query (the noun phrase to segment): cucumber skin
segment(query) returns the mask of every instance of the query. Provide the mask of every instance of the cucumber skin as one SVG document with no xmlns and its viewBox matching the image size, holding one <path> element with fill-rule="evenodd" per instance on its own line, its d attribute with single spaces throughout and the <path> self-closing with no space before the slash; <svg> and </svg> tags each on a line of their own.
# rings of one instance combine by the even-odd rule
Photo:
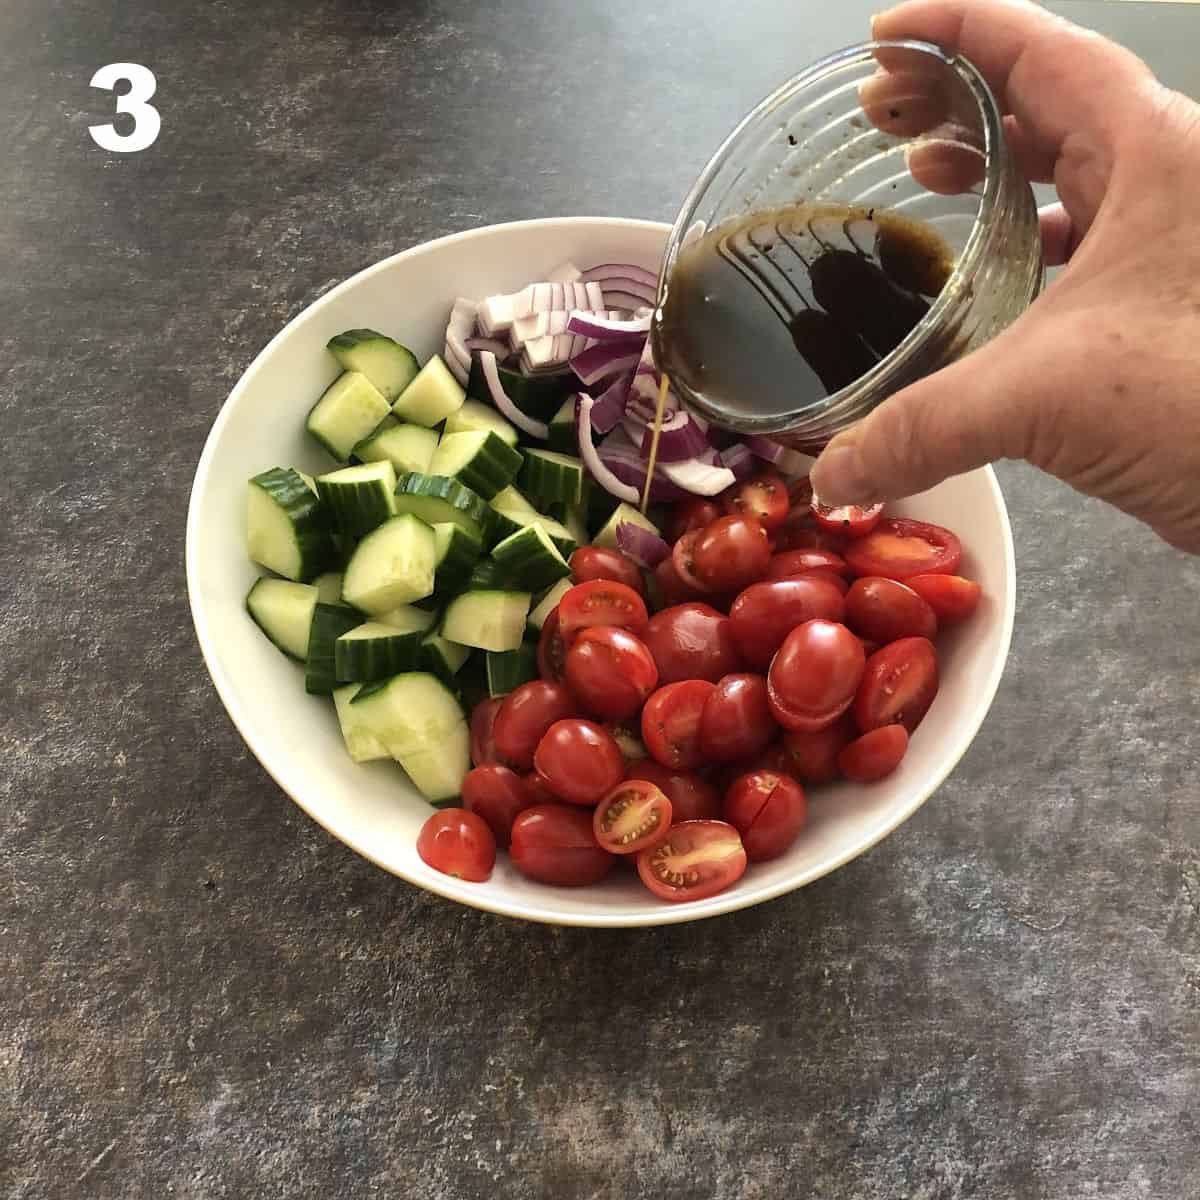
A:
<svg viewBox="0 0 1200 1200">
<path fill-rule="evenodd" d="M 554 553 L 549 553 L 538 537 L 539 531 L 550 541 L 544 530 L 534 524 L 507 538 L 493 549 L 493 560 L 499 568 L 501 577 L 517 585 L 520 589 L 532 592 L 543 591 L 570 574 L 570 566 L 550 543 Z"/>
<path fill-rule="evenodd" d="M 335 673 L 340 683 L 354 682 L 365 683 L 387 678 L 397 674 L 419 670 L 422 656 L 422 644 L 426 631 L 403 633 L 397 631 L 394 637 L 387 638 L 387 647 L 366 641 L 344 641 L 339 638 L 335 643 Z"/>
<path fill-rule="evenodd" d="M 305 689 L 307 693 L 317 695 L 331 695 L 339 683 L 336 677 L 336 654 L 335 649 L 337 638 L 362 623 L 360 616 L 351 609 L 338 605 L 319 604 L 315 607 L 310 635 L 305 675 Z"/>
<path fill-rule="evenodd" d="M 398 479 L 395 495 L 397 499 L 398 511 L 409 511 L 403 508 L 403 496 L 429 497 L 446 502 L 451 508 L 473 523 L 472 531 L 479 536 L 484 545 L 488 545 L 492 530 L 492 510 L 484 500 L 464 485 L 452 479 L 415 473 L 407 473 Z M 442 523 L 433 520 L 430 524 Z"/>
<path fill-rule="evenodd" d="M 488 694 L 493 698 L 507 695 L 521 685 L 538 678 L 537 648 L 535 643 L 525 641 L 519 648 L 509 651 L 486 651 L 485 666 Z"/>
<path fill-rule="evenodd" d="M 526 376 L 499 366 L 500 379 L 506 393 L 519 410 L 536 420 L 549 423 L 568 395 L 579 390 L 579 379 L 571 372 L 539 376 Z M 466 391 L 468 396 L 492 406 L 491 392 L 483 375 L 482 366 L 478 355 L 473 355 Z"/>
<path fill-rule="evenodd" d="M 310 489 L 298 472 L 291 468 L 275 467 L 251 477 L 250 483 L 265 491 L 287 514 L 293 526 L 300 555 L 300 568 L 296 582 L 308 582 L 336 563 L 337 553 L 332 538 L 332 528 L 328 511 L 317 494 Z"/>
</svg>

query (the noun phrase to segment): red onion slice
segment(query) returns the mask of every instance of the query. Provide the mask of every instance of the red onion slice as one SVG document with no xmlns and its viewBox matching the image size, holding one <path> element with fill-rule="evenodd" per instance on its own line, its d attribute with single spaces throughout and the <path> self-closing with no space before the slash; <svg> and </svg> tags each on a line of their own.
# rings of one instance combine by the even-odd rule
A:
<svg viewBox="0 0 1200 1200">
<path fill-rule="evenodd" d="M 764 436 L 756 435 L 746 436 L 745 443 L 746 449 L 753 455 L 774 465 L 779 462 L 786 448 L 782 444 Z"/>
<path fill-rule="evenodd" d="M 574 357 L 569 365 L 584 385 L 590 387 L 611 375 L 636 368 L 643 351 L 643 338 L 637 337 L 610 341 L 599 344 Z"/>
<path fill-rule="evenodd" d="M 506 343 L 498 339 L 476 336 L 465 338 L 464 346 L 468 352 L 475 351 L 479 352 L 486 351 L 491 352 L 501 359 L 507 356 L 509 349 Z"/>
<path fill-rule="evenodd" d="M 733 472 L 729 468 L 712 463 L 709 458 L 715 458 L 719 465 L 720 460 L 714 453 L 710 456 L 696 457 L 682 462 L 670 463 L 663 462 L 658 469 L 668 481 L 695 495 L 712 496 L 717 495 L 736 482 Z"/>
<path fill-rule="evenodd" d="M 670 547 L 664 540 L 652 531 L 628 521 L 618 523 L 616 530 L 616 541 L 621 551 L 643 568 L 652 569 L 670 553 Z"/>
<path fill-rule="evenodd" d="M 649 270 L 632 264 L 614 264 L 610 263 L 596 266 L 584 272 L 581 277 L 586 282 L 596 281 L 602 284 L 611 279 L 621 279 L 633 281 L 642 287 L 657 292 L 658 276 Z"/>
<path fill-rule="evenodd" d="M 643 336 L 649 333 L 651 322 L 650 316 L 631 320 L 614 320 L 584 312 L 577 311 L 570 313 L 566 328 L 570 332 L 603 341 L 617 340 L 635 336 Z"/>
<path fill-rule="evenodd" d="M 586 393 L 580 393 L 577 403 L 578 443 L 582 460 L 598 484 L 616 498 L 635 505 L 640 502 L 640 495 L 634 487 L 624 482 L 614 474 L 602 460 L 592 440 L 591 414 L 595 401 Z"/>
<path fill-rule="evenodd" d="M 745 444 L 735 443 L 720 451 L 719 456 L 723 465 L 731 470 L 736 480 L 740 481 L 753 474 L 755 467 L 755 457 Z"/>
<path fill-rule="evenodd" d="M 707 437 L 686 411 L 678 410 L 665 415 L 661 428 L 657 455 L 658 461 L 664 463 L 680 462 L 700 456 L 711 450 Z M 653 417 L 644 428 L 641 443 L 642 457 L 649 457 L 653 436 Z"/>
<path fill-rule="evenodd" d="M 603 294 L 607 307 L 633 310 L 654 304 L 656 300 L 656 293 L 640 290 L 632 291 L 625 288 L 610 288 L 606 287 Z"/>
<path fill-rule="evenodd" d="M 496 355 L 489 351 L 483 351 L 480 356 L 483 373 L 493 402 L 498 411 L 510 421 L 531 436 L 543 440 L 549 439 L 548 426 L 531 418 L 517 407 L 505 393 L 499 376 Z"/>
<path fill-rule="evenodd" d="M 647 462 L 641 458 L 640 450 L 628 437 L 622 428 L 618 427 L 597 446 L 598 454 L 607 467 L 620 479 L 634 488 L 640 497 L 645 486 Z M 686 498 L 687 492 L 664 479 L 656 472 L 650 488 L 650 500 L 657 503 L 667 503 Z"/>
<path fill-rule="evenodd" d="M 616 426 L 623 416 L 632 376 L 628 371 L 616 378 L 601 395 L 595 398 L 595 403 L 591 414 L 592 426 L 595 431 L 603 436 L 610 433 Z"/>
</svg>

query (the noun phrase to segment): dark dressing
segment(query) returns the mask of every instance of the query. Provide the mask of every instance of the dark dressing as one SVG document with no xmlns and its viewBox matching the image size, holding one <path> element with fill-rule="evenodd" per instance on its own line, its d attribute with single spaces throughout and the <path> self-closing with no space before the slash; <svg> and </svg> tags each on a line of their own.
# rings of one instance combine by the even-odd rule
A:
<svg viewBox="0 0 1200 1200">
<path fill-rule="evenodd" d="M 933 228 L 884 210 L 838 206 L 800 205 L 752 215 L 716 228 L 678 253 L 654 335 L 659 368 L 735 422 L 738 411 L 759 414 L 794 412 L 849 385 L 900 344 L 928 310 L 953 269 L 953 253 Z"/>
</svg>

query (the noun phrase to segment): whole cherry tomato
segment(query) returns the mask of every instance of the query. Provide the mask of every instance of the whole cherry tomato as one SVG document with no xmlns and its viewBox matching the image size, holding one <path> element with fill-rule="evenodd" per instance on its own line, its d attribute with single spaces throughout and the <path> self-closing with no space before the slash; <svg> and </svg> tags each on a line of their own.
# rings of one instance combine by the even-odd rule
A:
<svg viewBox="0 0 1200 1200">
<path fill-rule="evenodd" d="M 720 795 L 710 782 L 699 774 L 667 767 L 652 758 L 646 758 L 627 766 L 626 778 L 645 780 L 657 786 L 671 802 L 673 822 L 702 819 L 714 819 L 720 816 Z"/>
<path fill-rule="evenodd" d="M 482 882 L 490 876 L 496 858 L 496 842 L 492 831 L 479 815 L 460 808 L 446 808 L 432 814 L 423 825 L 417 838 L 417 850 L 420 857 L 427 865 L 442 873 L 473 882 Z"/>
<path fill-rule="evenodd" d="M 898 581 L 882 577 L 862 577 L 852 584 L 845 599 L 845 623 L 861 637 L 883 644 L 905 637 L 915 636 L 931 639 L 936 636 L 938 625 L 936 616 L 931 606 L 911 588 Z"/>
<path fill-rule="evenodd" d="M 701 529 L 715 521 L 721 514 L 721 510 L 715 502 L 703 497 L 692 497 L 675 503 L 672 507 L 664 529 L 664 537 L 672 545 L 688 532 Z"/>
<path fill-rule="evenodd" d="M 864 671 L 865 657 L 860 640 L 843 625 L 820 619 L 809 621 L 793 630 L 786 639 L 772 662 L 768 676 L 769 700 L 776 719 L 788 729 L 813 730 L 829 725 L 851 705 Z"/>
<path fill-rule="evenodd" d="M 781 744 L 786 760 L 785 771 L 807 784 L 822 784 L 834 781 L 839 775 L 838 754 L 859 735 L 859 730 L 848 712 L 824 729 L 808 731 L 793 730 L 786 733 Z"/>
<path fill-rule="evenodd" d="M 730 619 L 707 604 L 701 603 L 687 603 L 666 609 L 652 617 L 642 638 L 657 665 L 660 684 L 692 679 L 704 679 L 714 682 L 726 674 L 738 671 L 742 665 Z"/>
<path fill-rule="evenodd" d="M 597 546 L 581 546 L 572 553 L 569 563 L 572 573 L 572 581 L 576 584 L 596 580 L 609 580 L 622 583 L 641 594 L 645 595 L 645 583 L 639 567 L 625 555 L 616 549 Z"/>
<path fill-rule="evenodd" d="M 816 549 L 794 549 L 775 554 L 770 560 L 766 578 L 773 579 L 786 578 L 807 574 L 814 571 L 826 571 L 837 575 L 846 576 L 849 571 L 846 561 L 838 554 L 828 550 Z"/>
<path fill-rule="evenodd" d="M 753 584 L 739 595 L 730 608 L 730 622 L 734 638 L 742 657 L 749 666 L 765 671 L 779 648 L 791 630 L 809 620 L 818 618 L 840 623 L 844 614 L 844 602 L 837 588 L 827 580 L 806 576 L 769 580 Z"/>
<path fill-rule="evenodd" d="M 764 770 L 755 770 L 742 775 L 735 780 L 726 793 L 723 809 L 724 818 L 739 831 L 749 861 L 767 861 L 784 853 L 797 838 L 806 820 L 807 804 L 803 788 L 796 780 L 787 775 Z"/>
<path fill-rule="evenodd" d="M 482 764 L 501 761 L 501 757 L 496 749 L 494 739 L 494 725 L 497 714 L 504 698 L 492 698 L 479 701 L 472 713 L 470 727 L 470 746 L 472 763 L 477 766 Z"/>
<path fill-rule="evenodd" d="M 600 848 L 595 839 L 591 812 L 559 804 L 543 804 L 524 810 L 513 823 L 510 857 L 515 868 L 528 877 L 542 883 L 563 886 L 582 886 L 598 882 L 609 874 L 616 861 L 614 856 Z"/>
<path fill-rule="evenodd" d="M 610 733 L 601 726 L 584 719 L 568 718 L 551 725 L 539 742 L 534 757 L 536 770 L 554 794 L 571 804 L 594 805 L 624 777 L 625 764 L 619 746 Z"/>
<path fill-rule="evenodd" d="M 754 518 L 739 516 L 728 516 L 719 519 L 698 533 L 692 554 L 692 574 L 709 590 L 717 592 L 735 591 L 761 579 L 766 575 L 771 553 L 764 526 Z"/>
<path fill-rule="evenodd" d="M 650 651 L 640 639 L 626 630 L 615 626 L 596 626 L 581 631 L 567 653 L 565 668 L 566 681 L 571 691 L 587 711 L 605 720 L 621 720 L 637 713 L 658 682 L 658 670 Z"/>
<path fill-rule="evenodd" d="M 496 715 L 493 728 L 493 738 L 496 749 L 503 761 L 521 770 L 528 770 L 533 764 L 535 751 L 543 735 L 556 722 L 577 712 L 579 707 L 565 686 L 541 680 L 523 683 L 504 699 Z"/>
<path fill-rule="evenodd" d="M 715 762 L 734 762 L 747 759 L 764 751 L 778 733 L 778 727 L 770 709 L 766 679 L 760 675 L 739 673 L 723 676 L 705 702 L 700 725 L 701 744 L 709 760 Z"/>
<path fill-rule="evenodd" d="M 517 815 L 535 802 L 521 777 L 509 768 L 497 763 L 485 763 L 469 771 L 463 781 L 461 795 L 464 809 L 482 817 L 492 831 L 498 846 L 505 847 L 509 845 L 512 825 Z"/>
</svg>

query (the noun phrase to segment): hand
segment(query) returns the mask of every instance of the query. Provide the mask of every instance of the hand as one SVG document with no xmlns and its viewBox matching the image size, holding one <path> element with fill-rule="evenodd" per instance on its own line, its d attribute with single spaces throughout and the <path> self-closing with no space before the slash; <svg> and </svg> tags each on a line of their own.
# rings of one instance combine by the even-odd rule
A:
<svg viewBox="0 0 1200 1200">
<path fill-rule="evenodd" d="M 1021 458 L 1137 517 L 1175 547 L 1200 554 L 1200 106 L 1162 86 L 1132 53 L 1022 0 L 911 0 L 873 20 L 874 38 L 919 38 L 962 53 L 984 73 L 1005 115 L 1010 144 L 1030 181 L 1055 183 L 1062 203 L 1042 213 L 1046 262 L 1066 267 L 1022 317 L 975 353 L 899 392 L 827 447 L 812 471 L 813 487 L 827 503 L 860 503 L 912 495 L 948 477 L 1000 458 Z"/>
</svg>

